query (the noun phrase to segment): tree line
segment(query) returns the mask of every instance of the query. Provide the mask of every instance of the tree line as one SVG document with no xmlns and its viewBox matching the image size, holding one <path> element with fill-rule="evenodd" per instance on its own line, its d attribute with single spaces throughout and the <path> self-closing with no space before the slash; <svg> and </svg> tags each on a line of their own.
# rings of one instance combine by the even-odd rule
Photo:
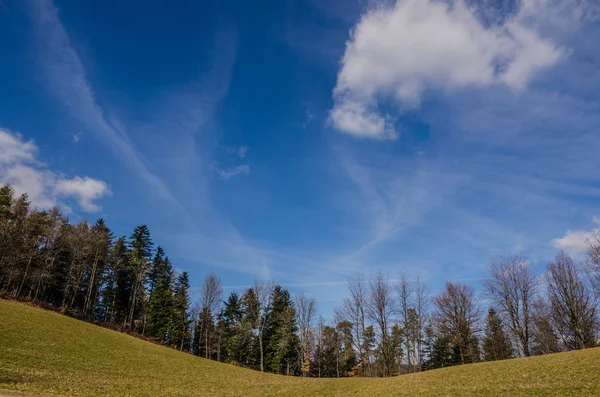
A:
<svg viewBox="0 0 600 397">
<path fill-rule="evenodd" d="M 190 302 L 190 281 L 187 272 L 177 273 L 163 248 L 154 245 L 147 225 L 136 226 L 130 236 L 115 237 L 102 218 L 90 225 L 86 219 L 74 225 L 57 209 L 42 211 L 31 207 L 26 194 L 16 198 L 11 186 L 0 187 L 0 294 L 37 303 L 82 319 L 145 337 L 158 343 L 206 358 L 267 372 L 310 377 L 344 377 L 353 376 L 386 377 L 455 365 L 545 354 L 594 347 L 598 342 L 598 298 L 600 294 L 600 233 L 591 236 L 587 259 L 579 264 L 561 250 L 541 277 L 534 275 L 527 257 L 523 253 L 500 256 L 492 261 L 480 295 L 469 285 L 459 282 L 447 282 L 438 294 L 432 295 L 421 280 L 391 279 L 381 271 L 348 281 L 348 294 L 329 321 L 319 316 L 315 299 L 302 294 L 292 297 L 288 290 L 271 282 L 256 282 L 244 291 L 230 293 L 223 302 L 223 286 L 215 274 L 206 275 L 199 289 L 199 301 Z"/>
</svg>

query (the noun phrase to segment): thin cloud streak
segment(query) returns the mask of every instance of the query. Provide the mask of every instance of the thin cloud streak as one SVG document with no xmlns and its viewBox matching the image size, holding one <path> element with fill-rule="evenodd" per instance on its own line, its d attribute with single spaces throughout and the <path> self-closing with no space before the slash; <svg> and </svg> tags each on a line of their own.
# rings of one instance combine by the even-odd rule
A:
<svg viewBox="0 0 600 397">
<path fill-rule="evenodd" d="M 174 203 L 187 216 L 187 212 L 160 178 L 150 170 L 141 154 L 137 151 L 125 132 L 118 129 L 107 120 L 103 110 L 96 101 L 94 92 L 87 79 L 84 67 L 78 54 L 71 45 L 69 37 L 59 18 L 57 9 L 51 0 L 30 0 L 29 5 L 30 14 L 35 27 L 37 46 L 39 50 L 40 65 L 46 76 L 44 82 L 49 90 L 68 108 L 72 116 L 89 128 L 92 133 L 112 151 L 116 157 L 126 162 L 129 167 L 143 178 L 155 189 L 160 192 L 160 196 Z"/>
</svg>

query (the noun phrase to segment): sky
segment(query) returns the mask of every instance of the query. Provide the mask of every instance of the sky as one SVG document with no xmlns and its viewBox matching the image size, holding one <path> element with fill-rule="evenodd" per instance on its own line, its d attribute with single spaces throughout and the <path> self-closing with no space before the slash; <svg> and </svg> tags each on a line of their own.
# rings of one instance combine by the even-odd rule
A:
<svg viewBox="0 0 600 397">
<path fill-rule="evenodd" d="M 148 224 L 155 244 L 163 246 L 178 270 L 190 272 L 192 287 L 198 287 L 208 272 L 219 274 L 227 293 L 253 284 L 254 280 L 275 280 L 295 294 L 303 292 L 316 298 L 322 313 L 330 313 L 346 294 L 346 282 L 359 274 L 381 270 L 391 278 L 419 276 L 434 293 L 448 280 L 480 285 L 492 260 L 503 253 L 525 252 L 534 271 L 540 275 L 559 248 L 583 259 L 587 235 L 600 227 L 600 4 L 593 0 L 523 0 L 273 1 L 249 2 L 227 1 L 132 1 L 0 0 L 0 183 L 11 183 L 18 193 L 26 192 L 37 209 L 59 206 L 73 221 L 103 218 L 117 235 L 128 235 L 136 224 Z"/>
</svg>

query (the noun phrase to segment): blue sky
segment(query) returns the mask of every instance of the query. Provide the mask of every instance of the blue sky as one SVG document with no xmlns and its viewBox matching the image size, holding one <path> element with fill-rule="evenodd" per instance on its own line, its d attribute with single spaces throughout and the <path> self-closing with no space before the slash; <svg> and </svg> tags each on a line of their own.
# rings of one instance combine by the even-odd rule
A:
<svg viewBox="0 0 600 397">
<path fill-rule="evenodd" d="M 13 183 L 19 192 L 28 191 L 34 204 L 41 208 L 59 204 L 73 220 L 103 217 L 117 234 L 128 234 L 136 224 L 148 223 L 155 242 L 164 246 L 179 270 L 189 271 L 196 286 L 209 271 L 218 273 L 229 290 L 262 279 L 274 279 L 295 293 L 305 292 L 316 297 L 327 314 L 345 295 L 345 282 L 359 272 L 382 270 L 394 278 L 403 273 L 410 277 L 422 276 L 433 292 L 446 280 L 460 280 L 477 285 L 494 255 L 524 250 L 538 274 L 560 247 L 581 258 L 587 233 L 600 226 L 600 189 L 600 8 L 593 0 L 464 1 L 460 0 L 340 1 L 276 1 L 255 3 L 182 1 L 176 7 L 162 2 L 1 0 L 0 9 L 0 181 Z"/>
</svg>

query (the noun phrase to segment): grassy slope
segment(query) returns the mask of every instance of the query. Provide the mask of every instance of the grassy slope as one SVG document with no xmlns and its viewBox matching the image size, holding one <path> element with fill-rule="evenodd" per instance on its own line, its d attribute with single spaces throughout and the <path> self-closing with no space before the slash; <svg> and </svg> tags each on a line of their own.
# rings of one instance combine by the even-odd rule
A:
<svg viewBox="0 0 600 397">
<path fill-rule="evenodd" d="M 531 358 L 456 367 L 387 379 L 306 379 L 264 374 L 199 358 L 139 340 L 132 337 L 19 303 L 0 300 L 0 396 L 3 389 L 48 394 L 91 396 L 188 396 L 211 395 L 236 396 L 299 395 L 338 395 L 343 396 L 386 395 L 478 395 L 482 396 L 503 395 L 583 396 L 600 395 L 600 349 L 596 349 Z"/>
</svg>

